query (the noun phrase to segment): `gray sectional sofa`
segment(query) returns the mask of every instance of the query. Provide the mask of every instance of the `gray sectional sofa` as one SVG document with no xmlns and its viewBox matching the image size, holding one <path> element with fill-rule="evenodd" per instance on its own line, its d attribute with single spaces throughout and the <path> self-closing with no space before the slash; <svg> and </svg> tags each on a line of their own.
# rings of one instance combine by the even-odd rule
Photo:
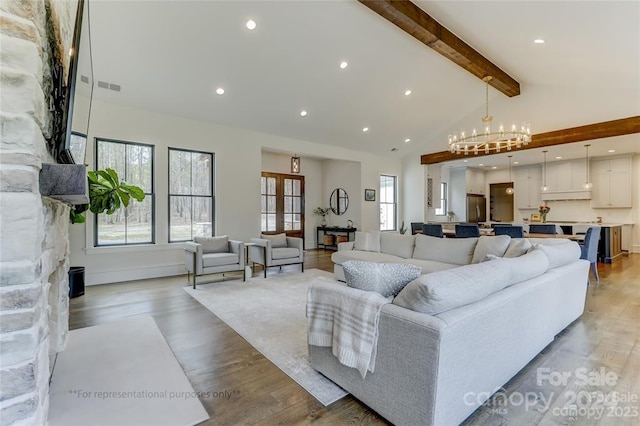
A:
<svg viewBox="0 0 640 426">
<path fill-rule="evenodd" d="M 426 307 L 410 300 L 417 295 L 413 281 L 389 304 L 383 306 L 380 316 L 375 371 L 363 379 L 356 369 L 342 366 L 328 347 L 309 346 L 311 361 L 314 368 L 349 392 L 395 425 L 457 425 L 471 414 L 492 394 L 511 379 L 564 329 L 583 313 L 588 279 L 589 262 L 579 259 L 579 250 L 573 242 L 550 240 L 532 241 L 541 245 L 534 252 L 516 257 L 471 264 L 486 251 L 501 251 L 491 246 L 499 244 L 485 239 L 440 239 L 433 241 L 431 237 L 382 234 L 380 241 L 380 252 L 353 251 L 353 243 L 343 243 L 333 256 L 336 278 L 345 278 L 340 264 L 352 259 L 385 262 L 406 262 L 421 266 L 426 274 L 417 279 L 427 284 L 424 296 L 450 300 L 436 300 L 436 307 Z M 524 243 L 520 241 L 508 241 L 507 250 Z M 474 294 L 485 286 L 492 287 L 492 291 L 477 293 L 474 301 Z M 498 271 L 497 266 L 509 272 L 497 274 L 486 271 Z M 411 309 L 434 310 L 430 314 Z M 410 257 L 409 250 L 403 244 L 413 245 Z M 504 281 L 496 288 L 496 280 Z"/>
</svg>

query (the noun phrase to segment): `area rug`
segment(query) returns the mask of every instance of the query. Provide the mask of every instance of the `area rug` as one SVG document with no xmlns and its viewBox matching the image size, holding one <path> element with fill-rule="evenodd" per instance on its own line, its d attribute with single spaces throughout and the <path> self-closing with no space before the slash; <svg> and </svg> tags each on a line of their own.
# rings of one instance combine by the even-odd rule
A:
<svg viewBox="0 0 640 426">
<path fill-rule="evenodd" d="M 51 381 L 48 426 L 93 425 L 195 425 L 209 418 L 197 395 L 153 319 L 146 316 L 71 331 L 66 349 L 58 355 Z"/>
<path fill-rule="evenodd" d="M 255 277 L 244 282 L 240 280 L 228 281 L 198 286 L 195 290 L 189 287 L 184 288 L 188 293 L 237 332 L 249 343 L 306 390 L 325 406 L 347 395 L 345 391 L 313 369 L 310 364 L 308 356 L 306 322 L 306 294 L 311 282 L 316 279 L 333 281 L 333 275 L 315 268 L 301 273 L 284 273 L 272 275 L 267 278 Z"/>
</svg>

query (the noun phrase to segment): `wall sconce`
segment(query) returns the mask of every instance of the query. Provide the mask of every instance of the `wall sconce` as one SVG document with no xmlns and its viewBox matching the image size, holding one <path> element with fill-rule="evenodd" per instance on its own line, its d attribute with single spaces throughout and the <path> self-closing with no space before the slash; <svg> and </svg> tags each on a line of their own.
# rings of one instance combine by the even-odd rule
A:
<svg viewBox="0 0 640 426">
<path fill-rule="evenodd" d="M 295 154 L 295 155 L 291 157 L 291 173 L 295 173 L 296 174 L 300 173 L 301 161 L 300 157 Z"/>
</svg>

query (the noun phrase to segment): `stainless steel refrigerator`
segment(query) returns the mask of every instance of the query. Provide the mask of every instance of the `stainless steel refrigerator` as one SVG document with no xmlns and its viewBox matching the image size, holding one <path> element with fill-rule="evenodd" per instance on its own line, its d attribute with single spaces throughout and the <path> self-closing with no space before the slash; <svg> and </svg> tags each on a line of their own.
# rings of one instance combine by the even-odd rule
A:
<svg viewBox="0 0 640 426">
<path fill-rule="evenodd" d="M 486 221 L 486 199 L 484 196 L 478 195 L 467 194 L 467 222 L 477 223 Z"/>
</svg>

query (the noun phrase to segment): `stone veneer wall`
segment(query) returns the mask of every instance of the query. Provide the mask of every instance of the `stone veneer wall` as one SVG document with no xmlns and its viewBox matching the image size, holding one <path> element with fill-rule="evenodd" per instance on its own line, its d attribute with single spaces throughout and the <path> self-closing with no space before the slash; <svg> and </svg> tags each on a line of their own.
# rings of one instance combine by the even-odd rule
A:
<svg viewBox="0 0 640 426">
<path fill-rule="evenodd" d="M 57 201 L 39 195 L 38 176 L 42 163 L 53 161 L 47 150 L 47 139 L 51 138 L 50 100 L 52 83 L 50 67 L 51 58 L 68 52 L 77 2 L 57 0 L 0 0 L 0 416 L 3 425 L 20 424 L 46 424 L 49 398 L 50 359 L 65 346 L 68 334 L 68 243 L 69 207 Z"/>
</svg>

